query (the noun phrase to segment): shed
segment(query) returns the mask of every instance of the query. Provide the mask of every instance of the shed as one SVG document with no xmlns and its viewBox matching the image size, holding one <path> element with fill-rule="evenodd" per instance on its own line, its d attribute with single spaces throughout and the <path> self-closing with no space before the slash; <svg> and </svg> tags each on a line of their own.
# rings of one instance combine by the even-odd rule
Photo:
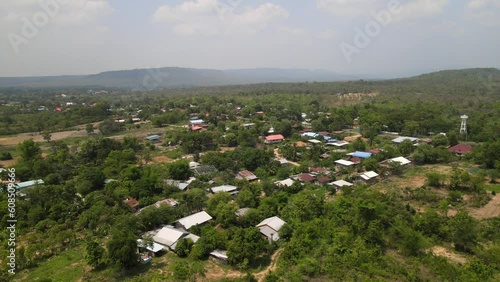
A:
<svg viewBox="0 0 500 282">
<path fill-rule="evenodd" d="M 372 154 L 373 153 L 358 151 L 355 152 L 350 154 L 352 157 L 357 157 L 363 159 L 370 158 Z"/>
<path fill-rule="evenodd" d="M 359 175 L 360 179 L 365 182 L 367 182 L 371 181 L 379 176 L 376 172 L 372 171 L 368 171 Z"/>
<path fill-rule="evenodd" d="M 227 265 L 228 261 L 227 251 L 223 250 L 220 250 L 216 249 L 209 254 L 209 258 L 216 261 Z"/>
<path fill-rule="evenodd" d="M 229 194 L 234 195 L 238 193 L 238 189 L 236 186 L 228 185 L 220 185 L 222 186 L 212 187 L 211 190 L 213 193 L 224 192 L 231 193 Z"/>
<path fill-rule="evenodd" d="M 266 237 L 267 240 L 272 241 L 276 241 L 280 238 L 278 233 L 279 231 L 286 222 L 276 216 L 273 217 L 267 218 L 265 219 L 260 223 L 256 226 L 260 231 L 263 236 Z"/>
<path fill-rule="evenodd" d="M 339 180 L 329 183 L 338 189 L 344 187 L 344 186 L 349 187 L 353 186 L 353 184 L 344 180 Z"/>
<path fill-rule="evenodd" d="M 398 144 L 402 143 L 403 141 L 408 140 L 412 142 L 413 143 L 419 142 L 417 141 L 420 139 L 413 137 L 399 136 L 401 137 L 398 137 L 392 140 L 393 143 Z"/>
<path fill-rule="evenodd" d="M 182 228 L 185 230 L 189 230 L 192 226 L 199 225 L 203 224 L 211 220 L 212 218 L 207 212 L 203 211 L 196 213 L 186 217 L 180 219 L 175 223 L 177 228 Z"/>
<path fill-rule="evenodd" d="M 347 167 L 349 167 L 355 165 L 355 163 L 351 161 L 347 160 L 339 159 L 341 160 L 337 160 L 333 163 L 335 163 L 340 166 Z"/>
<path fill-rule="evenodd" d="M 289 178 L 287 178 L 287 179 L 279 181 L 274 182 L 276 185 L 281 186 L 285 186 L 289 187 L 293 185 L 294 184 L 294 180 L 293 180 Z"/>
<path fill-rule="evenodd" d="M 393 163 L 398 163 L 403 166 L 407 165 L 411 163 L 411 161 L 403 157 L 395 157 L 397 158 L 393 158 L 387 161 L 390 163 L 395 162 Z"/>
<path fill-rule="evenodd" d="M 146 140 L 154 143 L 155 142 L 159 142 L 159 141 L 161 137 L 160 135 L 148 135 L 150 136 L 146 136 L 145 139 Z"/>
</svg>

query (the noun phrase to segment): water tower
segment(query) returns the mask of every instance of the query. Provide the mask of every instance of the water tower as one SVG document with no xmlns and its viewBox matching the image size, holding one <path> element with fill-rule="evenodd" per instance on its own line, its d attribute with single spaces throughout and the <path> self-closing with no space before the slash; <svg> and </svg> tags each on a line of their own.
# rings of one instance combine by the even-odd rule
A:
<svg viewBox="0 0 500 282">
<path fill-rule="evenodd" d="M 463 115 L 462 114 L 461 119 L 460 134 L 465 134 L 467 133 L 467 129 L 466 122 L 468 118 L 468 116 L 467 115 Z"/>
</svg>

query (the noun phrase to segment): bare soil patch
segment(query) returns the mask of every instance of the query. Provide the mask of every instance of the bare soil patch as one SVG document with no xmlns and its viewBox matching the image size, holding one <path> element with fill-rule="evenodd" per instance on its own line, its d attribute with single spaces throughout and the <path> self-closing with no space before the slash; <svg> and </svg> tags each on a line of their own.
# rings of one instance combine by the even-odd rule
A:
<svg viewBox="0 0 500 282">
<path fill-rule="evenodd" d="M 42 135 L 35 133 L 22 133 L 13 136 L 0 138 L 0 145 L 7 146 L 14 146 L 28 139 L 32 139 L 36 142 L 45 142 Z M 87 136 L 86 130 L 73 130 L 69 131 L 55 132 L 51 133 L 51 140 L 55 140 L 53 141 L 64 139 L 71 137 L 82 137 Z"/>
<path fill-rule="evenodd" d="M 467 258 L 461 255 L 455 253 L 448 249 L 441 246 L 434 246 L 431 250 L 432 254 L 436 256 L 440 256 L 445 258 L 454 263 L 465 264 L 467 263 Z"/>
<path fill-rule="evenodd" d="M 480 219 L 496 217 L 500 216 L 500 196 L 496 195 L 491 197 L 493 198 L 484 206 L 480 208 L 476 209 L 471 209 L 469 214 L 477 219 Z"/>
</svg>

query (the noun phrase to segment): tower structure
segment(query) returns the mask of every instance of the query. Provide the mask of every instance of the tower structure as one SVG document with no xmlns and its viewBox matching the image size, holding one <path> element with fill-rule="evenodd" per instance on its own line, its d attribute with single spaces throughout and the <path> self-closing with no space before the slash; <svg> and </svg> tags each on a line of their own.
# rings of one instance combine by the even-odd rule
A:
<svg viewBox="0 0 500 282">
<path fill-rule="evenodd" d="M 468 116 L 467 115 L 463 115 L 462 114 L 461 119 L 460 134 L 467 134 L 467 127 L 466 122 L 468 118 Z"/>
</svg>

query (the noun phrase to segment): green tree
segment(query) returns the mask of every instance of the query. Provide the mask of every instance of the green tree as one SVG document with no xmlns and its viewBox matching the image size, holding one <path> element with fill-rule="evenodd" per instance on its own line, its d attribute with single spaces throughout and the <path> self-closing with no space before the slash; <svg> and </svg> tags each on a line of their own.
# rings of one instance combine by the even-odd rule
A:
<svg viewBox="0 0 500 282">
<path fill-rule="evenodd" d="M 174 179 L 181 180 L 187 180 L 191 175 L 191 171 L 189 167 L 189 162 L 186 160 L 181 160 L 167 164 L 167 171 L 170 177 Z"/>
<path fill-rule="evenodd" d="M 22 161 L 32 161 L 32 160 L 41 158 L 41 150 L 38 144 L 33 141 L 33 139 L 29 139 L 24 141 L 17 146 Z"/>
<path fill-rule="evenodd" d="M 449 221 L 449 225 L 451 234 L 451 239 L 455 245 L 455 249 L 468 251 L 473 246 L 476 244 L 478 237 L 478 222 L 473 218 L 465 211 L 460 211 Z"/>
<path fill-rule="evenodd" d="M 87 264 L 93 267 L 94 268 L 98 268 L 104 264 L 104 259 L 105 251 L 103 247 L 96 241 L 92 240 L 88 240 L 86 244 L 86 258 Z"/>
<path fill-rule="evenodd" d="M 255 261 L 264 251 L 268 243 L 263 238 L 258 229 L 254 227 L 250 228 L 239 228 L 235 230 L 233 235 L 228 242 L 227 247 L 228 262 L 233 265 L 237 265 L 241 268 L 244 269 L 248 268 L 250 262 Z"/>
<path fill-rule="evenodd" d="M 190 238 L 182 238 L 184 239 L 180 239 L 177 244 L 175 250 L 176 254 L 180 257 L 187 257 L 191 251 L 191 249 L 194 243 L 193 242 Z"/>
<path fill-rule="evenodd" d="M 121 230 L 117 229 L 112 232 L 111 237 L 107 244 L 108 258 L 111 263 L 116 264 L 123 268 L 127 268 L 132 267 L 136 265 L 138 261 L 136 236 L 131 232 L 127 230 Z"/>
</svg>

